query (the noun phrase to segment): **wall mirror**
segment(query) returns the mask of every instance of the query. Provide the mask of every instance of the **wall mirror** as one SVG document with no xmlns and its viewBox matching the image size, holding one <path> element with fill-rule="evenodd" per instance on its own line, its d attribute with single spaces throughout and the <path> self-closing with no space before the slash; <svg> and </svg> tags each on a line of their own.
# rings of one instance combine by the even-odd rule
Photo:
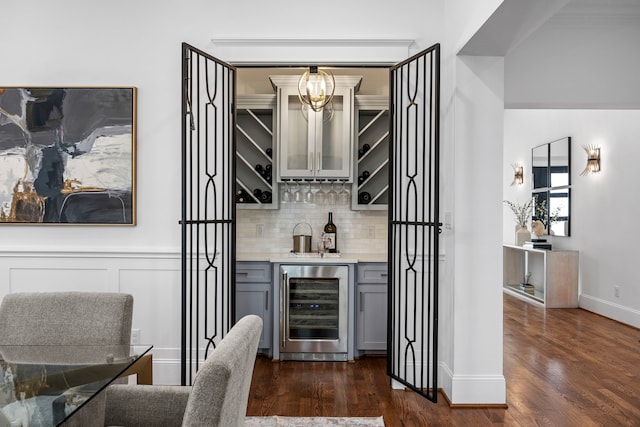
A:
<svg viewBox="0 0 640 427">
<path fill-rule="evenodd" d="M 547 234 L 557 236 L 570 236 L 570 213 L 571 171 L 570 163 L 571 141 L 570 136 L 561 139 L 537 146 L 532 149 L 532 195 L 536 200 L 535 208 L 532 219 L 541 221 Z"/>
</svg>

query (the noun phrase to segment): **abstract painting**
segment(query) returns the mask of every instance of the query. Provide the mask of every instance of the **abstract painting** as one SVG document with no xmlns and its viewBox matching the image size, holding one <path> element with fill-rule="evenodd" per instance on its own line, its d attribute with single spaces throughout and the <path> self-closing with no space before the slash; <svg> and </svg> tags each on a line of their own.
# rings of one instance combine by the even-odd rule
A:
<svg viewBox="0 0 640 427">
<path fill-rule="evenodd" d="M 0 224 L 72 224 L 135 225 L 135 180 L 136 88 L 88 87 L 57 88 L 53 87 L 0 87 Z"/>
</svg>

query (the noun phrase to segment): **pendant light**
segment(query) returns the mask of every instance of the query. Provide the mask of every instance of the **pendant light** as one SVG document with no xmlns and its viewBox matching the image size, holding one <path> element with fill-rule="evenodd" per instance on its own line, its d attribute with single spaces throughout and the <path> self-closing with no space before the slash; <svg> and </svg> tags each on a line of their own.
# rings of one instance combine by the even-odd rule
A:
<svg viewBox="0 0 640 427">
<path fill-rule="evenodd" d="M 298 84 L 298 94 L 300 102 L 305 106 L 307 106 L 316 112 L 322 111 L 326 105 L 330 103 L 334 95 L 335 87 L 335 79 L 332 73 L 321 70 L 316 66 L 310 66 L 308 70 L 300 77 Z"/>
</svg>

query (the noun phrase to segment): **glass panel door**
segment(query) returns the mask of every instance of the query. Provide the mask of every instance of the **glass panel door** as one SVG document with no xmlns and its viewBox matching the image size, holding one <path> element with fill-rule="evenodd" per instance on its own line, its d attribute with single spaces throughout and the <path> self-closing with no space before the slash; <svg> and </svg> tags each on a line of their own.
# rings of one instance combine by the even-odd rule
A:
<svg viewBox="0 0 640 427">
<path fill-rule="evenodd" d="M 340 170 L 346 162 L 342 148 L 344 145 L 342 132 L 343 128 L 343 96 L 335 96 L 332 101 L 331 109 L 326 109 L 317 115 L 322 115 L 322 132 L 320 144 L 321 146 L 321 160 L 320 169 L 325 170 Z"/>
<path fill-rule="evenodd" d="M 339 339 L 339 278 L 291 278 L 289 289 L 289 338 L 294 339 Z"/>
<path fill-rule="evenodd" d="M 310 138 L 309 116 L 308 112 L 302 110 L 302 106 L 298 98 L 297 94 L 290 93 L 286 95 L 287 103 L 287 108 L 286 115 L 283 116 L 283 120 L 287 120 L 286 126 L 282 127 L 287 130 L 287 135 L 280 135 L 282 143 L 281 148 L 283 150 L 285 169 L 282 174 L 287 175 L 305 176 L 311 173 L 313 162 L 312 154 L 313 134 Z"/>
<path fill-rule="evenodd" d="M 352 140 L 351 97 L 351 88 L 337 88 L 333 99 L 328 107 L 316 114 L 316 142 L 315 146 L 317 162 L 316 167 L 316 176 L 330 178 L 350 178 L 350 169 Z"/>
</svg>

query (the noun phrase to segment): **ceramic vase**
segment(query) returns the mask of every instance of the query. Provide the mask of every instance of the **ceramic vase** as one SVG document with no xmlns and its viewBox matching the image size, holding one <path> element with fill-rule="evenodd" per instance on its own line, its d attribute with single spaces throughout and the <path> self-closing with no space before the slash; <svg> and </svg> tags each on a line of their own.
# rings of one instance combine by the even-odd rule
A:
<svg viewBox="0 0 640 427">
<path fill-rule="evenodd" d="M 531 234 L 527 228 L 525 227 L 519 227 L 519 225 L 516 229 L 515 237 L 516 243 L 516 245 L 521 246 L 522 246 L 525 241 L 529 241 L 531 238 Z"/>
</svg>

